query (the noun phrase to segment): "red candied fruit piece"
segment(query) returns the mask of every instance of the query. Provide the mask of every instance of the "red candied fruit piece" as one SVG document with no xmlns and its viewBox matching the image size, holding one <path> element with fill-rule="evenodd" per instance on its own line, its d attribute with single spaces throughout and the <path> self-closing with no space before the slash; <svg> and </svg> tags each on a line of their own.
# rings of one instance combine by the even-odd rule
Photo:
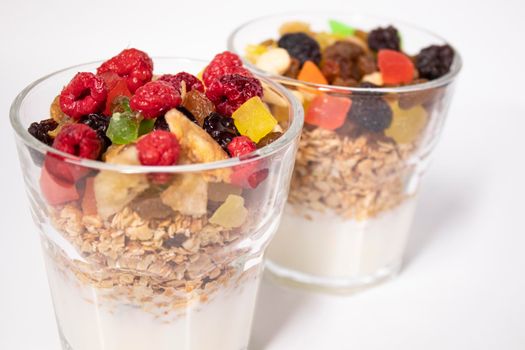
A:
<svg viewBox="0 0 525 350">
<path fill-rule="evenodd" d="M 47 203 L 51 205 L 57 205 L 65 203 L 72 201 L 78 200 L 80 196 L 76 187 L 74 183 L 68 182 L 54 176 L 50 173 L 46 167 L 43 166 L 39 182 L 42 194 Z"/>
<path fill-rule="evenodd" d="M 398 51 L 385 49 L 379 51 L 377 57 L 379 70 L 381 72 L 384 84 L 395 85 L 411 82 L 413 80 L 415 71 L 413 63 L 409 57 Z"/>
<path fill-rule="evenodd" d="M 106 85 L 103 79 L 89 72 L 81 72 L 76 74 L 66 87 L 62 91 L 59 98 L 60 109 L 67 115 L 76 120 L 80 119 L 82 116 L 99 112 L 104 106 L 108 93 Z"/>
<path fill-rule="evenodd" d="M 248 77 L 236 74 L 231 75 L 226 75 L 214 81 L 208 88 L 205 95 L 214 103 L 218 113 L 224 116 L 230 116 L 245 102 L 251 98 L 256 96 L 263 97 L 263 92 L 262 85 L 258 79 L 252 77 Z"/>
<path fill-rule="evenodd" d="M 53 143 L 53 147 L 58 150 L 72 155 L 81 158 L 94 160 L 98 158 L 102 149 L 102 143 L 95 130 L 84 124 L 70 124 L 63 127 L 56 137 Z M 47 170 L 55 176 L 65 181 L 72 183 L 88 174 L 90 169 L 77 165 L 66 163 L 60 156 L 52 154 L 46 155 L 45 166 Z"/>
<path fill-rule="evenodd" d="M 260 164 L 260 161 L 253 161 L 244 165 L 236 166 L 230 178 L 231 183 L 238 186 L 248 188 L 255 188 L 268 177 L 268 169 L 257 170 Z M 235 136 L 227 147 L 229 154 L 233 157 L 240 157 L 255 151 L 257 148 L 256 144 L 246 136 Z"/>
<path fill-rule="evenodd" d="M 185 82 L 186 92 L 193 91 L 191 90 L 196 90 L 203 93 L 204 91 L 204 86 L 202 82 L 196 77 L 186 72 L 181 72 L 174 75 L 170 74 L 166 74 L 161 76 L 156 80 L 160 81 L 164 81 L 170 84 L 180 93 L 181 93 L 182 86 L 181 85 L 183 80 Z"/>
<path fill-rule="evenodd" d="M 107 116 L 111 116 L 112 112 L 112 107 L 116 99 L 123 96 L 130 98 L 132 95 L 127 86 L 127 83 L 125 79 L 120 78 L 115 84 L 109 91 L 104 112 L 103 113 Z"/>
<path fill-rule="evenodd" d="M 153 81 L 146 84 L 138 89 L 135 94 L 130 98 L 130 106 L 132 110 L 139 111 L 145 119 L 153 119 L 162 115 L 167 111 L 180 105 L 182 100 L 180 95 L 174 87 L 165 81 Z"/>
<path fill-rule="evenodd" d="M 180 145 L 175 135 L 168 131 L 160 130 L 156 130 L 142 137 L 137 143 L 138 157 L 142 165 L 151 166 L 168 166 L 177 164 L 180 152 Z M 153 182 L 160 183 L 160 184 L 165 183 L 169 180 L 170 176 L 169 174 L 161 173 L 149 174 Z"/>
<path fill-rule="evenodd" d="M 100 75 L 107 72 L 113 72 L 126 79 L 127 83 L 128 89 L 133 93 L 140 87 L 151 80 L 153 73 L 153 62 L 149 56 L 145 52 L 132 48 L 125 50 L 103 63 L 97 70 L 97 74 Z"/>
<path fill-rule="evenodd" d="M 330 130 L 334 130 L 342 126 L 346 120 L 347 114 L 350 109 L 352 102 L 350 99 L 341 97 L 336 97 L 324 94 L 315 97 L 309 105 L 305 115 L 305 122 L 311 125 L 315 125 L 322 128 Z"/>
<path fill-rule="evenodd" d="M 97 215 L 98 210 L 97 205 L 94 189 L 94 177 L 90 177 L 86 179 L 85 188 L 81 203 L 81 207 L 84 215 Z"/>
</svg>

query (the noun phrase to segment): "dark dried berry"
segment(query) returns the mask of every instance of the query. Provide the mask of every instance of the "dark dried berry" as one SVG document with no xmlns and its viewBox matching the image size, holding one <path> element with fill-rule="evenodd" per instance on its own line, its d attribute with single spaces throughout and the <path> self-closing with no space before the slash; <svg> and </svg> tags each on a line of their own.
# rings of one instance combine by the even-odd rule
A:
<svg viewBox="0 0 525 350">
<path fill-rule="evenodd" d="M 28 131 L 31 135 L 40 141 L 50 146 L 53 144 L 53 138 L 47 133 L 57 128 L 58 124 L 55 120 L 51 119 L 46 119 L 48 120 L 43 120 L 39 122 L 34 122 L 29 126 Z"/>
<path fill-rule="evenodd" d="M 374 96 L 356 96 L 352 98 L 352 104 L 347 118 L 357 123 L 356 124 L 365 129 L 372 132 L 380 132 L 389 127 L 392 121 L 392 110 L 386 101 L 380 97 Z"/>
<path fill-rule="evenodd" d="M 378 51 L 382 49 L 400 50 L 400 37 L 397 29 L 391 25 L 383 29 L 380 27 L 373 30 L 368 34 L 368 44 L 370 48 L 375 51 Z"/>
<path fill-rule="evenodd" d="M 284 35 L 280 38 L 278 42 L 278 46 L 287 50 L 290 55 L 298 60 L 302 66 L 305 61 L 309 60 L 319 65 L 321 58 L 321 52 L 319 44 L 311 37 L 304 33 L 289 33 Z"/>
<path fill-rule="evenodd" d="M 231 117 L 222 116 L 214 112 L 204 119 L 203 129 L 226 151 L 228 151 L 227 147 L 231 140 L 237 136 L 239 136 L 239 133 L 235 126 L 234 121 Z"/>
<path fill-rule="evenodd" d="M 106 136 L 106 132 L 109 126 L 110 118 L 107 117 L 101 114 L 90 114 L 81 118 L 79 122 L 88 126 L 94 130 L 103 143 L 103 147 L 102 152 L 104 152 L 112 143 L 110 139 Z"/>
<path fill-rule="evenodd" d="M 176 247 L 181 247 L 183 243 L 187 240 L 187 236 L 184 234 L 182 234 L 178 233 L 180 234 L 175 234 L 174 236 L 164 240 L 163 245 L 164 248 L 169 249 Z"/>
<path fill-rule="evenodd" d="M 420 76 L 418 77 L 433 80 L 431 79 L 436 79 L 448 73 L 452 64 L 454 57 L 454 50 L 448 45 L 437 46 L 439 45 L 433 45 L 421 50 L 419 54 L 415 58 L 415 64 Z"/>
<path fill-rule="evenodd" d="M 358 84 L 358 87 L 363 88 L 379 88 L 379 86 L 373 83 L 367 81 L 363 81 Z"/>
<path fill-rule="evenodd" d="M 357 62 L 358 68 L 361 74 L 361 75 L 365 75 L 373 73 L 377 71 L 378 70 L 374 56 L 370 54 L 363 54 L 357 58 Z"/>
<path fill-rule="evenodd" d="M 154 129 L 155 130 L 162 130 L 169 131 L 169 127 L 166 121 L 164 116 L 160 116 L 155 120 Z"/>
</svg>

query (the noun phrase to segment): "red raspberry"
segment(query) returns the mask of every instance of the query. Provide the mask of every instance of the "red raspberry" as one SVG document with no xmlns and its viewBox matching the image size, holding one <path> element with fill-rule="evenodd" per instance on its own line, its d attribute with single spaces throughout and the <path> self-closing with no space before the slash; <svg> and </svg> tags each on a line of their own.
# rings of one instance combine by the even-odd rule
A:
<svg viewBox="0 0 525 350">
<path fill-rule="evenodd" d="M 115 72 L 121 77 L 126 78 L 129 90 L 133 93 L 141 86 L 150 81 L 153 75 L 153 62 L 149 56 L 145 52 L 132 48 L 123 50 L 122 52 L 102 64 L 97 70 L 97 74 L 100 74 L 108 72 Z"/>
<path fill-rule="evenodd" d="M 92 128 L 84 124 L 71 124 L 63 126 L 54 141 L 53 147 L 61 151 L 81 158 L 85 158 L 93 160 L 98 158 L 102 145 L 102 143 L 97 134 Z"/>
<path fill-rule="evenodd" d="M 60 95 L 59 102 L 61 110 L 67 115 L 77 120 L 86 115 L 99 112 L 104 106 L 108 92 L 104 80 L 91 73 L 85 72 L 81 72 L 76 74 L 74 78 L 69 83 L 62 91 Z"/>
<path fill-rule="evenodd" d="M 235 136 L 232 140 L 227 147 L 228 151 L 232 157 L 239 157 L 250 153 L 256 150 L 257 148 L 256 144 L 252 140 L 246 136 Z"/>
<path fill-rule="evenodd" d="M 85 158 L 94 160 L 99 157 L 102 147 L 102 142 L 95 131 L 85 124 L 70 124 L 63 127 L 54 140 L 53 147 L 61 151 L 75 156 L 81 158 Z M 63 161 L 62 157 L 56 155 L 48 154 L 45 163 L 46 170 L 59 178 L 72 183 L 88 174 L 90 169 L 67 163 Z"/>
<path fill-rule="evenodd" d="M 246 69 L 242 67 L 242 62 L 241 58 L 237 55 L 228 51 L 224 52 L 216 55 L 206 68 L 203 73 L 203 80 L 206 86 L 208 86 L 215 80 L 226 74 L 238 74 L 248 76 L 252 76 Z"/>
<path fill-rule="evenodd" d="M 180 151 L 180 145 L 175 135 L 168 131 L 160 130 L 155 130 L 140 139 L 137 143 L 137 147 L 139 159 L 142 165 L 165 166 L 174 165 L 178 162 Z M 161 183 L 165 183 L 169 180 L 170 176 L 169 174 L 161 173 L 151 174 L 151 178 L 154 182 Z"/>
<path fill-rule="evenodd" d="M 175 75 L 167 74 L 161 76 L 156 80 L 160 81 L 164 81 L 170 84 L 181 94 L 181 82 L 184 81 L 186 86 L 186 93 L 192 90 L 196 90 L 203 93 L 204 91 L 204 86 L 202 82 L 196 77 L 188 73 L 184 72 L 179 73 Z"/>
<path fill-rule="evenodd" d="M 225 75 L 236 74 L 248 77 L 254 76 L 245 68 L 241 66 L 215 66 L 209 67 L 209 65 L 207 69 L 203 75 L 203 79 L 206 86 L 210 86 L 214 81 Z"/>
<path fill-rule="evenodd" d="M 255 188 L 268 177 L 268 169 L 257 170 L 261 163 L 260 161 L 253 161 L 253 162 L 235 167 L 230 179 L 230 182 L 238 186 L 249 188 Z M 252 140 L 245 136 L 236 136 L 227 146 L 228 151 L 232 157 L 238 157 L 249 154 L 257 149 L 256 145 Z"/>
<path fill-rule="evenodd" d="M 208 88 L 205 95 L 213 102 L 216 107 L 218 113 L 225 116 L 231 116 L 234 111 L 238 109 L 241 105 L 249 99 L 255 96 L 263 97 L 263 92 L 262 85 L 258 79 L 251 77 L 247 77 L 236 74 L 231 75 L 226 75 L 214 81 Z"/>
<path fill-rule="evenodd" d="M 130 100 L 130 107 L 136 111 L 140 111 L 144 118 L 149 119 L 157 118 L 162 115 L 167 111 L 180 105 L 181 101 L 181 96 L 173 86 L 164 81 L 154 81 L 146 84 L 138 89 L 137 90 Z"/>
</svg>

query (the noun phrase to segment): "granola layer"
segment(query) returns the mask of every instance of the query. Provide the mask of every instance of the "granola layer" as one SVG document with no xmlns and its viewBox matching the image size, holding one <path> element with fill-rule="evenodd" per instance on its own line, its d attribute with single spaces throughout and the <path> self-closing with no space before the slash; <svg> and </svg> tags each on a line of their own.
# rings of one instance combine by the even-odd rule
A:
<svg viewBox="0 0 525 350">
<path fill-rule="evenodd" d="M 298 152 L 288 201 L 297 214 L 310 218 L 309 211 L 335 213 L 346 219 L 362 220 L 399 205 L 407 196 L 404 190 L 405 178 L 412 170 L 408 161 L 414 149 L 413 144 L 398 144 L 387 138 L 368 134 L 363 134 L 355 138 L 340 135 L 334 131 L 318 128 L 304 128 Z"/>
<path fill-rule="evenodd" d="M 61 207 L 50 207 L 49 212 L 52 224 L 73 246 L 86 261 L 71 258 L 51 241 L 47 242 L 47 252 L 65 276 L 74 274 L 78 283 L 99 289 L 107 300 L 120 300 L 159 315 L 182 308 L 198 300 L 205 301 L 220 289 L 228 285 L 233 288 L 246 279 L 254 276 L 254 270 L 245 271 L 233 265 L 246 251 L 234 247 L 241 238 L 240 229 L 225 229 L 207 222 L 206 216 L 196 217 L 175 214 L 163 220 L 146 220 L 128 206 L 106 221 L 95 215 L 84 215 L 77 204 L 71 203 Z"/>
</svg>

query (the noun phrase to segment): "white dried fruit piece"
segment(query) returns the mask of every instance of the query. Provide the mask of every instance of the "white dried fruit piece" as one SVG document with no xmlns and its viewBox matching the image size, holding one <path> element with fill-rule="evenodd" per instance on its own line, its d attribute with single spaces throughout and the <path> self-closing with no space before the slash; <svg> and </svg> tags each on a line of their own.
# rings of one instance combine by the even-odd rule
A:
<svg viewBox="0 0 525 350">
<path fill-rule="evenodd" d="M 283 107 L 288 107 L 288 104 L 284 97 L 283 97 L 276 92 L 274 90 L 271 86 L 263 82 L 261 82 L 263 87 L 263 95 L 262 100 L 266 103 Z"/>
<path fill-rule="evenodd" d="M 363 76 L 362 81 L 363 82 L 368 82 L 374 84 L 378 86 L 382 86 L 384 84 L 383 81 L 382 74 L 379 72 L 373 72 L 375 73 L 368 74 Z"/>
<path fill-rule="evenodd" d="M 280 75 L 286 72 L 290 66 L 291 62 L 290 56 L 286 50 L 282 48 L 272 48 L 267 51 L 259 56 L 256 61 L 255 65 L 260 69 L 266 72 L 273 74 Z"/>
<path fill-rule="evenodd" d="M 172 109 L 166 113 L 165 118 L 171 132 L 175 134 L 180 144 L 182 153 L 193 163 L 204 163 L 224 160 L 229 158 L 225 151 L 219 145 L 208 133 L 193 122 L 176 109 Z M 231 173 L 231 169 L 221 169 L 217 170 L 206 172 L 208 180 L 213 181 L 221 181 L 228 182 Z"/>
<path fill-rule="evenodd" d="M 107 218 L 122 209 L 138 195 L 148 188 L 148 181 L 145 174 L 125 174 L 113 171 L 103 170 L 95 176 L 94 183 L 94 191 L 99 215 L 103 218 Z M 110 156 L 106 155 L 106 163 L 132 165 L 140 165 L 137 150 L 135 146 L 130 145 L 110 151 Z"/>
<path fill-rule="evenodd" d="M 161 195 L 161 199 L 164 204 L 170 207 L 175 211 L 179 212 L 184 215 L 195 216 L 201 216 L 207 213 L 208 190 L 207 183 L 200 174 L 184 173 L 176 175 L 172 183 Z"/>
<path fill-rule="evenodd" d="M 225 202 L 216 210 L 209 220 L 210 223 L 221 226 L 227 228 L 234 228 L 239 227 L 245 222 L 247 217 L 248 211 L 244 206 L 244 198 L 240 196 L 236 195 L 228 195 Z"/>
</svg>

